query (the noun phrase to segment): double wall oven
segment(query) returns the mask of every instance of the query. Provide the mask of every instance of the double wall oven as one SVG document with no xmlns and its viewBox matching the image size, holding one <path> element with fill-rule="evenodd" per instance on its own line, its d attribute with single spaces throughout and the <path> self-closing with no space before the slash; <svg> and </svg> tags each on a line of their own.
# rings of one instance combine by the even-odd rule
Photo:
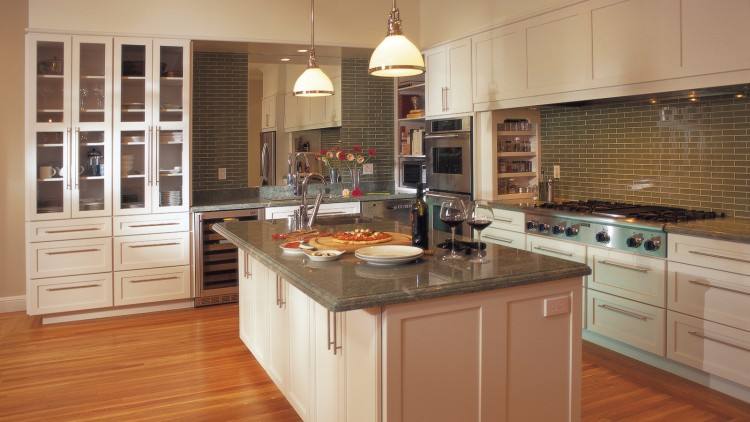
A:
<svg viewBox="0 0 750 422">
<path fill-rule="evenodd" d="M 444 200 L 457 199 L 463 200 L 466 205 L 472 200 L 473 173 L 472 158 L 472 117 L 466 117 L 431 120 L 427 122 L 427 132 L 424 138 L 426 157 L 426 179 L 429 190 L 425 195 L 425 199 L 429 208 L 430 222 L 433 229 L 445 233 L 451 232 L 448 226 L 441 222 L 439 218 L 441 205 Z M 464 224 L 456 228 L 457 235 L 471 236 L 471 231 L 468 225 Z"/>
</svg>

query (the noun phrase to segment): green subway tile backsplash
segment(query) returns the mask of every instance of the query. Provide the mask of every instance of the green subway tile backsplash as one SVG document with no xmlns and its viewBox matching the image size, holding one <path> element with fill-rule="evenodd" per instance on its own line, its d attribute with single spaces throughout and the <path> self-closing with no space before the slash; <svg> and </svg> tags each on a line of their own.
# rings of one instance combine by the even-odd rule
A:
<svg viewBox="0 0 750 422">
<path fill-rule="evenodd" d="M 561 176 L 556 191 L 558 198 L 575 200 L 592 199 L 655 204 L 722 211 L 737 217 L 750 217 L 750 100 L 729 95 L 702 96 L 696 103 L 685 99 L 664 100 L 652 105 L 643 99 L 627 99 L 578 105 L 554 105 L 541 107 L 542 167 L 545 175 L 551 175 L 555 164 L 561 165 Z"/>
</svg>

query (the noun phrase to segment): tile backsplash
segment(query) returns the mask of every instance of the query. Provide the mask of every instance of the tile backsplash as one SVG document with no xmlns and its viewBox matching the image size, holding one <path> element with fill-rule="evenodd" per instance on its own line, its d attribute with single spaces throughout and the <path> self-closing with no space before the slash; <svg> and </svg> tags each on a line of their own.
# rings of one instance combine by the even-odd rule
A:
<svg viewBox="0 0 750 422">
<path fill-rule="evenodd" d="M 750 100 L 729 95 L 708 95 L 703 94 L 694 102 L 687 98 L 658 100 L 654 105 L 644 98 L 590 103 L 582 105 L 554 105 L 541 107 L 542 169 L 545 175 L 551 175 L 555 164 L 561 165 L 561 176 L 556 189 L 557 197 L 568 199 L 595 199 L 655 204 L 722 211 L 737 217 L 750 217 Z"/>
</svg>

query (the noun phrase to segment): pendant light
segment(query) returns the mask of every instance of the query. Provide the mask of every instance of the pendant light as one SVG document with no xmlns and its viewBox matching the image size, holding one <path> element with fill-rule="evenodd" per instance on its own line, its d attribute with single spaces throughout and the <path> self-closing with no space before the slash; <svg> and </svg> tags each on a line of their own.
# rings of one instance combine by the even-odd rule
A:
<svg viewBox="0 0 750 422">
<path fill-rule="evenodd" d="M 388 18 L 388 29 L 386 38 L 378 45 L 372 54 L 370 59 L 368 72 L 372 75 L 386 77 L 401 77 L 418 75 L 424 73 L 425 69 L 424 61 L 421 53 L 417 47 L 407 38 L 403 35 L 401 26 L 400 13 L 396 5 L 396 0 L 393 0 L 393 5 Z"/>
<path fill-rule="evenodd" d="M 294 96 L 307 97 L 316 97 L 333 95 L 334 91 L 333 85 L 330 78 L 319 68 L 315 54 L 314 39 L 314 0 L 311 0 L 311 11 L 310 15 L 311 25 L 311 42 L 308 59 L 308 65 L 304 72 L 299 76 L 294 85 L 293 92 Z"/>
</svg>

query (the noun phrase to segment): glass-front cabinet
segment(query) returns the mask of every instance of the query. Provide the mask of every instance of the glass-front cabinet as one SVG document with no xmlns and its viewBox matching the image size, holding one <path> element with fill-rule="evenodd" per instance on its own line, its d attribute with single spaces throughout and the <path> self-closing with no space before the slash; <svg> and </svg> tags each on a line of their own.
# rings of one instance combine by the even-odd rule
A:
<svg viewBox="0 0 750 422">
<path fill-rule="evenodd" d="M 115 78 L 114 131 L 115 147 L 120 160 L 116 163 L 117 175 L 115 179 L 115 214 L 124 215 L 157 212 L 179 212 L 187 210 L 189 181 L 188 114 L 189 85 L 185 83 L 189 78 L 189 43 L 182 41 L 159 40 L 128 38 L 115 38 Z"/>
<path fill-rule="evenodd" d="M 28 37 L 28 70 L 30 74 L 28 89 L 27 113 L 29 117 L 27 159 L 28 201 L 27 211 L 31 220 L 61 219 L 75 217 L 91 217 L 111 215 L 111 170 L 109 163 L 111 156 L 111 113 L 106 112 L 112 101 L 111 76 L 111 39 L 106 37 L 85 37 L 31 33 Z"/>
</svg>

